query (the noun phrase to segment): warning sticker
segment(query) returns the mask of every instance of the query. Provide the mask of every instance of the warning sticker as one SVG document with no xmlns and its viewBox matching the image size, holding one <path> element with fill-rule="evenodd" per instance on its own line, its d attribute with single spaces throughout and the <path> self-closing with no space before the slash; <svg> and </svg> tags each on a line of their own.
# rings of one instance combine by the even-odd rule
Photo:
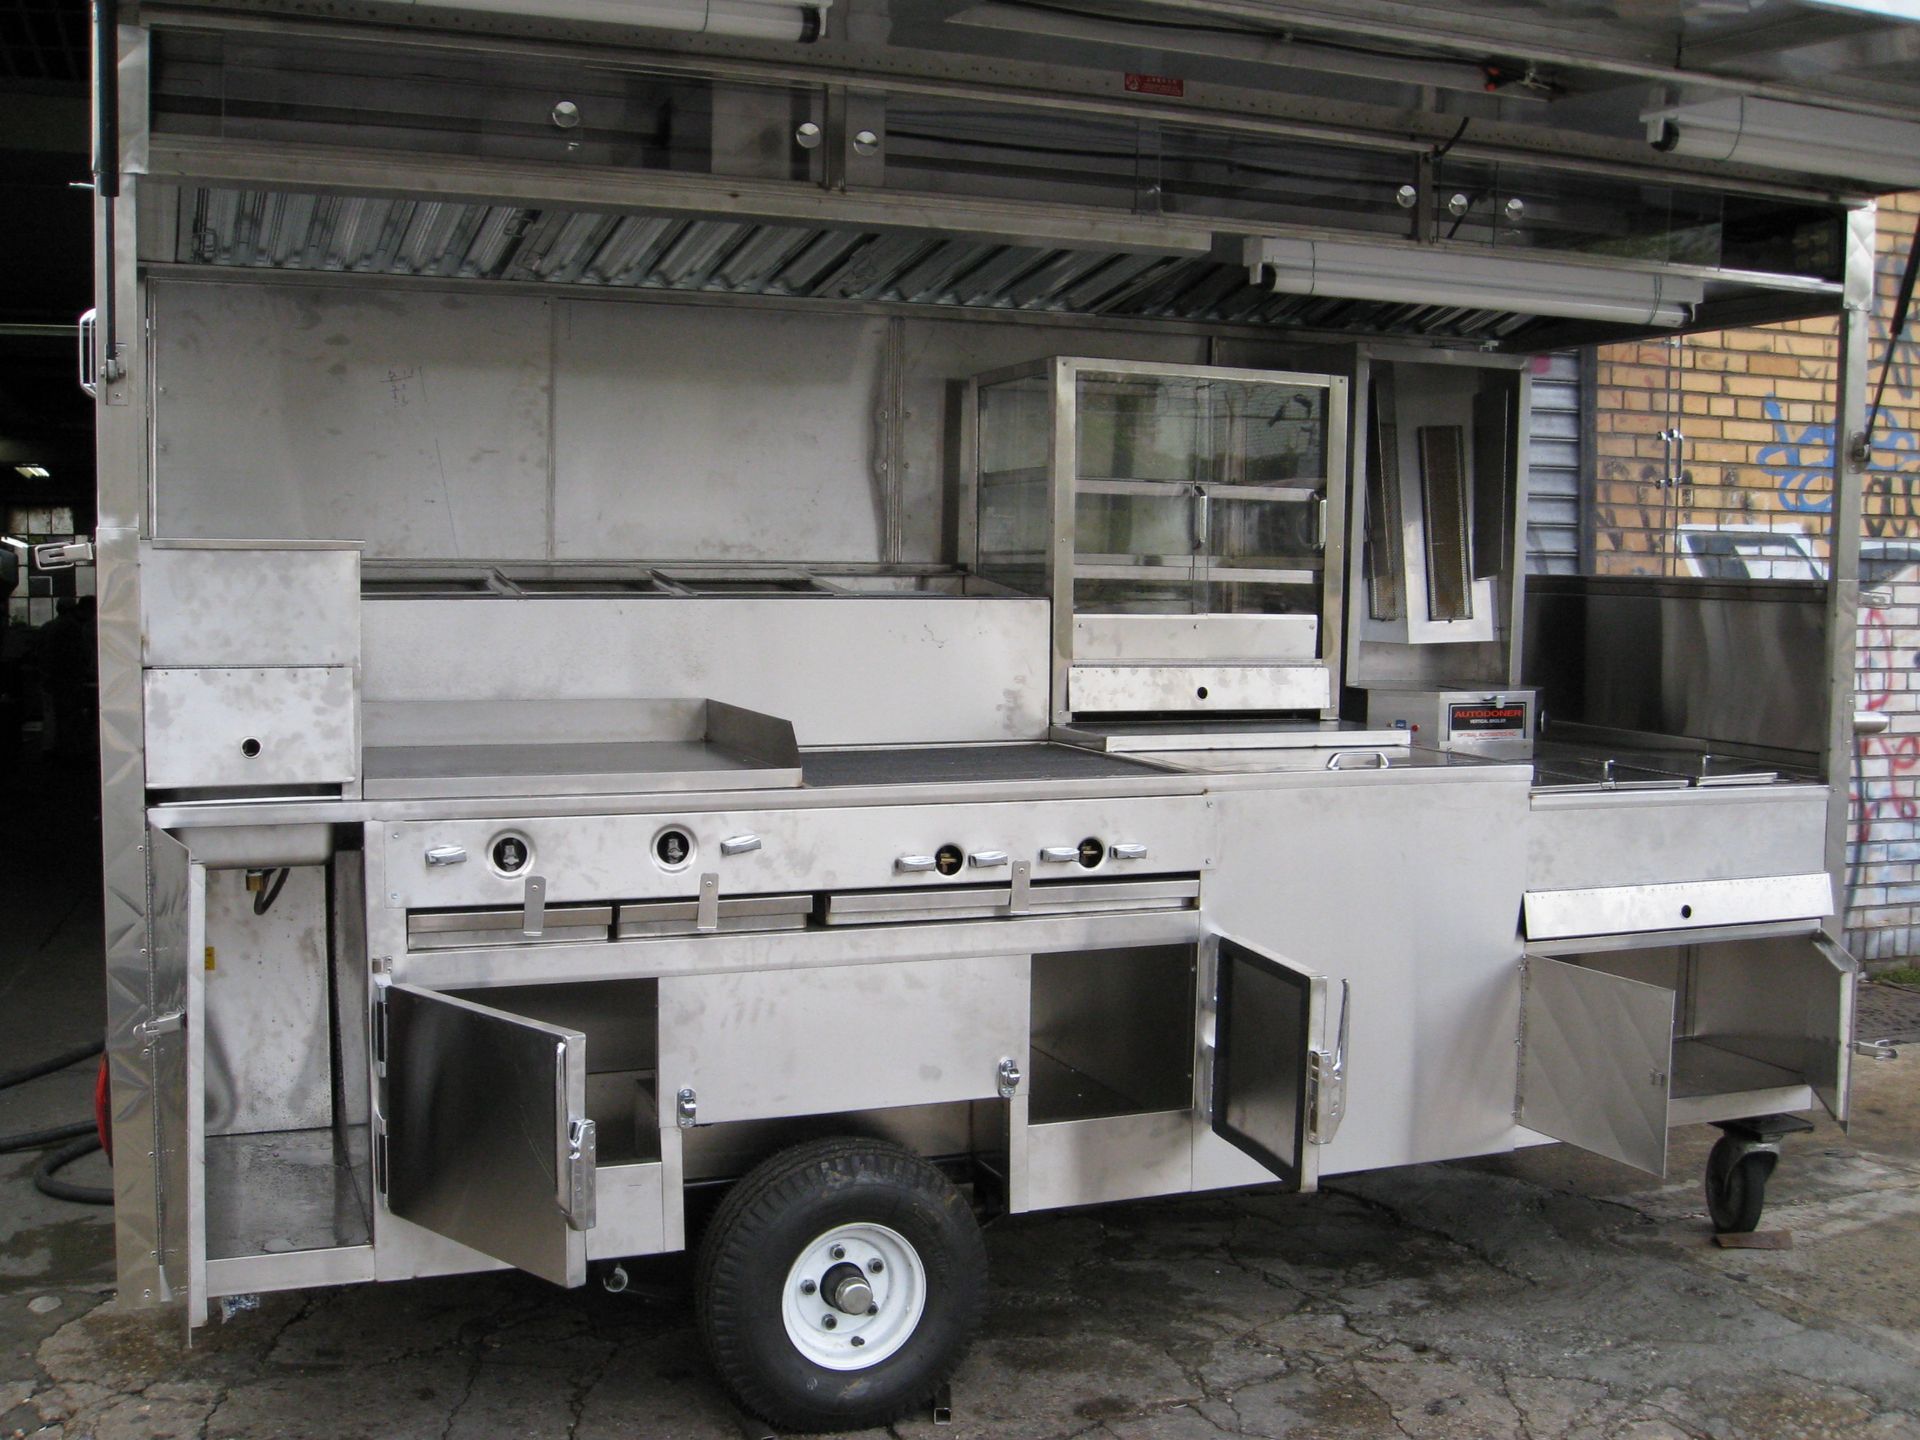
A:
<svg viewBox="0 0 1920 1440">
<path fill-rule="evenodd" d="M 1126 73 L 1124 80 L 1125 89 L 1131 93 L 1179 98 L 1184 96 L 1184 80 L 1180 78 L 1138 73 Z"/>
</svg>

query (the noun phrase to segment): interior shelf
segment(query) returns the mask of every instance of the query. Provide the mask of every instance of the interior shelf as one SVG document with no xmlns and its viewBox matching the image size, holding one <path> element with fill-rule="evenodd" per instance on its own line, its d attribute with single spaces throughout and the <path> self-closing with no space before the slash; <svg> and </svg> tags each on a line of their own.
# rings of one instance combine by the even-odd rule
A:
<svg viewBox="0 0 1920 1440">
<path fill-rule="evenodd" d="M 366 1157 L 337 1153 L 332 1130 L 320 1128 L 210 1137 L 205 1141 L 206 1249 L 209 1260 L 365 1245 L 370 1243 L 369 1198 L 360 1190 Z"/>
</svg>

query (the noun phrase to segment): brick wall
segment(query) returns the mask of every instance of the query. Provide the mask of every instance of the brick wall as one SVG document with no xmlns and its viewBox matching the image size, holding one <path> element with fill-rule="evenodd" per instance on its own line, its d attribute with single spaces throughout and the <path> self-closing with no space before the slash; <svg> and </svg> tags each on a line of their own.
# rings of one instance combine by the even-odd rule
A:
<svg viewBox="0 0 1920 1440">
<path fill-rule="evenodd" d="M 1593 548 L 1587 567 L 1595 573 L 1687 576 L 1714 572 L 1714 541 L 1697 532 L 1731 528 L 1741 531 L 1739 565 L 1756 574 L 1795 579 L 1824 574 L 1833 443 L 1836 350 L 1834 322 L 1816 321 L 1613 347 L 1597 355 Z M 1865 504 L 1863 570 L 1868 582 L 1858 650 L 1858 705 L 1890 717 L 1888 732 L 1864 741 L 1852 800 L 1854 901 L 1847 921 L 1853 950 L 1864 960 L 1890 963 L 1920 954 L 1920 616 L 1920 347 L 1901 341 L 1878 424 Z M 1868 389 L 1878 380 L 1900 276 L 1920 206 L 1920 193 L 1881 202 L 1877 309 Z M 1677 461 L 1660 432 L 1678 428 L 1687 437 Z"/>
</svg>

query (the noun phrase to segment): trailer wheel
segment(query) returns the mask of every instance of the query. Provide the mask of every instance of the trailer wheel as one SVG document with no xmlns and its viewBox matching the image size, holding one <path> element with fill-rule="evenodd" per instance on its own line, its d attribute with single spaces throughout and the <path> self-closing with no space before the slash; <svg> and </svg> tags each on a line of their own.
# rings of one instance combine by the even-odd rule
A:
<svg viewBox="0 0 1920 1440">
<path fill-rule="evenodd" d="M 695 1290 L 697 1320 L 706 1349 L 722 1381 L 742 1405 L 778 1427 L 799 1430 L 851 1430 L 887 1424 L 927 1401 L 950 1376 L 978 1326 L 985 1298 L 985 1245 L 966 1199 L 937 1169 L 897 1145 L 861 1139 L 832 1139 L 795 1146 L 766 1161 L 737 1184 L 714 1216 L 700 1251 Z"/>
<path fill-rule="evenodd" d="M 1712 1148 L 1707 1165 L 1705 1189 L 1710 1217 L 1717 1233 L 1749 1233 L 1757 1227 L 1764 1207 L 1766 1184 L 1778 1160 L 1777 1153 L 1749 1149 L 1732 1135 L 1723 1135 Z"/>
</svg>

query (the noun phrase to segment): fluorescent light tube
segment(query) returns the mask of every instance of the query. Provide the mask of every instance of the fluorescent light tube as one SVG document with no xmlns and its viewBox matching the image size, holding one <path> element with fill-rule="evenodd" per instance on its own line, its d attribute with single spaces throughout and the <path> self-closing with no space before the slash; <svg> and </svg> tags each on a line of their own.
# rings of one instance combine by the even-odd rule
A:
<svg viewBox="0 0 1920 1440">
<path fill-rule="evenodd" d="M 1684 324 L 1704 295 L 1704 284 L 1693 278 L 1512 254 L 1472 253 L 1430 247 L 1282 238 L 1254 238 L 1245 242 L 1245 260 L 1256 284 L 1266 275 L 1276 292 L 1404 304 L 1432 305 L 1584 319 L 1668 328 Z"/>
<path fill-rule="evenodd" d="M 1672 105 L 1643 112 L 1650 144 L 1682 155 L 1896 188 L 1920 187 L 1920 124 L 1866 116 L 1823 107 L 1739 95 L 1697 103 Z"/>
<path fill-rule="evenodd" d="M 443 8 L 475 10 L 537 18 L 581 20 L 731 37 L 810 43 L 822 37 L 826 13 L 834 0 L 688 0 L 447 0 Z"/>
</svg>

